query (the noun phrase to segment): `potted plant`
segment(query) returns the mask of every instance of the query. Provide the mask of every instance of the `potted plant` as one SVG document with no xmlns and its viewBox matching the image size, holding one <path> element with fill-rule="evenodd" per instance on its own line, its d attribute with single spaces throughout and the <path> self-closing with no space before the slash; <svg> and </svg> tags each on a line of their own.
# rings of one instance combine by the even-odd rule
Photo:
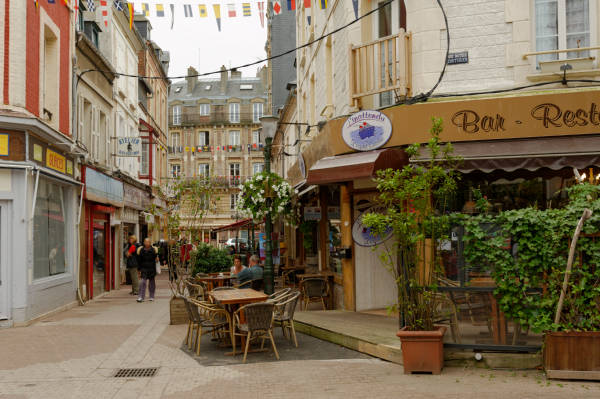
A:
<svg viewBox="0 0 600 399">
<path fill-rule="evenodd" d="M 296 207 L 292 199 L 292 189 L 288 182 L 276 173 L 261 172 L 256 174 L 242 185 L 240 196 L 236 204 L 236 211 L 240 214 L 254 218 L 256 220 L 263 220 L 267 213 L 270 213 L 273 218 L 280 217 L 287 222 L 295 224 L 297 217 Z"/>
<path fill-rule="evenodd" d="M 390 310 L 398 310 L 400 317 L 400 329 L 397 334 L 401 341 L 405 373 L 422 372 L 440 373 L 443 366 L 443 338 L 446 327 L 434 325 L 436 308 L 438 304 L 437 281 L 436 276 L 439 270 L 439 254 L 436 248 L 440 241 L 446 239 L 449 228 L 449 217 L 444 211 L 449 197 L 456 191 L 458 175 L 455 171 L 458 159 L 452 156 L 452 144 L 442 145 L 440 139 L 443 124 L 440 118 L 432 118 L 431 140 L 423 146 L 415 144 L 406 149 L 407 155 L 412 158 L 423 156 L 429 161 L 412 163 L 399 170 L 388 169 L 379 173 L 376 179 L 380 202 L 387 211 L 386 213 L 369 213 L 364 215 L 363 223 L 373 235 L 384 236 L 393 228 L 393 244 L 386 243 L 386 250 L 382 251 L 381 260 L 394 277 L 397 287 L 398 301 Z"/>
</svg>

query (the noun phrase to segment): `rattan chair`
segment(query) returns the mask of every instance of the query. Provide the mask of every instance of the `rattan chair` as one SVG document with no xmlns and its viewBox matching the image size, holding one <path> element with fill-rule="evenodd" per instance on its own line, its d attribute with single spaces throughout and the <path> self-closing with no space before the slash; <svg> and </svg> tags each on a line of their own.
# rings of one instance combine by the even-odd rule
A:
<svg viewBox="0 0 600 399">
<path fill-rule="evenodd" d="M 289 295 L 283 296 L 284 300 L 275 304 L 274 321 L 280 323 L 284 337 L 288 337 L 292 339 L 296 347 L 298 347 L 297 339 L 294 324 L 294 315 L 297 304 L 301 294 L 299 291 L 294 291 Z"/>
<path fill-rule="evenodd" d="M 291 288 L 287 287 L 272 293 L 274 294 L 269 295 L 268 299 L 269 301 L 274 300 L 275 300 L 279 297 L 287 295 L 291 290 Z"/>
<path fill-rule="evenodd" d="M 185 281 L 185 285 L 187 289 L 187 296 L 191 298 L 201 300 L 205 300 L 206 298 L 206 293 L 207 291 L 205 285 L 202 283 L 197 283 L 193 282 L 188 279 L 188 280 Z"/>
<path fill-rule="evenodd" d="M 207 333 L 211 333 L 221 340 L 224 341 L 225 336 L 229 335 L 235 352 L 235 344 L 233 335 L 231 334 L 232 328 L 231 318 L 228 312 L 224 309 L 215 305 L 190 299 L 190 306 L 195 307 L 200 316 L 201 322 L 198 324 L 196 336 L 195 351 L 198 356 L 200 352 L 201 336 Z"/>
<path fill-rule="evenodd" d="M 242 283 L 235 285 L 234 284 L 234 288 L 243 289 L 252 288 L 252 281 L 254 280 L 249 280 Z"/>
<path fill-rule="evenodd" d="M 321 302 L 324 311 L 326 310 L 325 299 L 329 294 L 329 285 L 327 280 L 319 278 L 310 278 L 301 281 L 300 285 L 302 294 L 303 294 L 304 310 L 308 310 L 308 305 L 313 302 Z"/>
<path fill-rule="evenodd" d="M 221 287 L 217 287 L 213 289 L 213 291 L 230 290 L 232 290 L 236 288 L 234 287 L 227 286 L 223 286 Z"/>
<path fill-rule="evenodd" d="M 191 349 L 197 345 L 198 336 L 197 332 L 199 329 L 200 324 L 204 321 L 195 305 L 191 303 L 191 299 L 186 297 L 182 297 L 188 316 L 188 328 L 186 338 L 186 346 Z M 196 343 L 192 347 L 192 342 L 194 338 L 194 332 L 196 332 Z"/>
<path fill-rule="evenodd" d="M 245 364 L 251 339 L 262 338 L 261 348 L 264 348 L 264 340 L 268 338 L 271 342 L 276 357 L 279 361 L 279 357 L 273 336 L 273 328 L 274 304 L 266 302 L 246 305 L 238 309 L 234 314 L 234 335 L 246 337 L 246 345 L 245 345 L 243 361 Z M 240 323 L 240 312 L 243 312 L 246 320 L 245 324 Z"/>
</svg>

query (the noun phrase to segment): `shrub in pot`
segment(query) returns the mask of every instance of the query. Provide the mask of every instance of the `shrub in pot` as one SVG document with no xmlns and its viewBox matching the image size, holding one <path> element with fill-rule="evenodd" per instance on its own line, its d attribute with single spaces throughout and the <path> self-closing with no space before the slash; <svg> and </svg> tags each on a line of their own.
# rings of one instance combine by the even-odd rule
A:
<svg viewBox="0 0 600 399">
<path fill-rule="evenodd" d="M 401 341 L 405 373 L 422 372 L 440 373 L 443 366 L 443 338 L 446 327 L 434 325 L 435 312 L 439 299 L 437 291 L 437 277 L 440 261 L 436 243 L 447 238 L 449 227 L 449 216 L 444 212 L 449 197 L 456 192 L 458 176 L 455 168 L 460 159 L 452 156 L 452 144 L 442 145 L 439 137 L 442 130 L 442 119 L 432 118 L 431 140 L 423 146 L 415 144 L 406 149 L 407 155 L 412 158 L 423 155 L 428 161 L 421 163 L 412 163 L 399 170 L 388 169 L 379 173 L 376 179 L 380 203 L 386 209 L 386 213 L 368 213 L 363 216 L 363 224 L 370 229 L 371 235 L 384 237 L 391 227 L 394 237 L 385 244 L 385 249 L 379 257 L 395 279 L 399 299 L 391 310 L 398 310 L 400 317 L 400 329 L 397 334 Z"/>
</svg>

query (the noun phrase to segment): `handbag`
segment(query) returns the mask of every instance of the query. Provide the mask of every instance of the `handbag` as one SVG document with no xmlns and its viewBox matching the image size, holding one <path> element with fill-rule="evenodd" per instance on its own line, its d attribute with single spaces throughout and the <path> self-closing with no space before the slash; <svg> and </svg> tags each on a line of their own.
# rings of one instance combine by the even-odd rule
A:
<svg viewBox="0 0 600 399">
<path fill-rule="evenodd" d="M 156 261 L 155 268 L 156 266 L 156 274 L 161 274 L 161 266 L 159 261 Z"/>
</svg>

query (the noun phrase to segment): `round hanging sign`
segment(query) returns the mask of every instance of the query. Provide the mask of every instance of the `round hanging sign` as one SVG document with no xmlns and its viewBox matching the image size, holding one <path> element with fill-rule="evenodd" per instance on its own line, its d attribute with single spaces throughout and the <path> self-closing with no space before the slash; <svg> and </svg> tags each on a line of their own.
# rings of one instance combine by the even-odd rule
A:
<svg viewBox="0 0 600 399">
<path fill-rule="evenodd" d="M 388 240 L 393 234 L 393 230 L 390 225 L 383 234 L 379 235 L 373 234 L 370 228 L 363 225 L 362 221 L 363 217 L 366 213 L 385 213 L 387 209 L 383 206 L 377 205 L 369 208 L 359 215 L 353 224 L 352 233 L 353 240 L 357 245 L 365 247 L 372 247 L 380 244 Z"/>
<path fill-rule="evenodd" d="M 364 110 L 354 114 L 347 119 L 342 128 L 342 135 L 345 142 L 351 148 L 361 151 L 368 151 L 380 148 L 390 139 L 392 132 L 392 125 L 390 119 L 384 114 L 378 111 Z"/>
</svg>

